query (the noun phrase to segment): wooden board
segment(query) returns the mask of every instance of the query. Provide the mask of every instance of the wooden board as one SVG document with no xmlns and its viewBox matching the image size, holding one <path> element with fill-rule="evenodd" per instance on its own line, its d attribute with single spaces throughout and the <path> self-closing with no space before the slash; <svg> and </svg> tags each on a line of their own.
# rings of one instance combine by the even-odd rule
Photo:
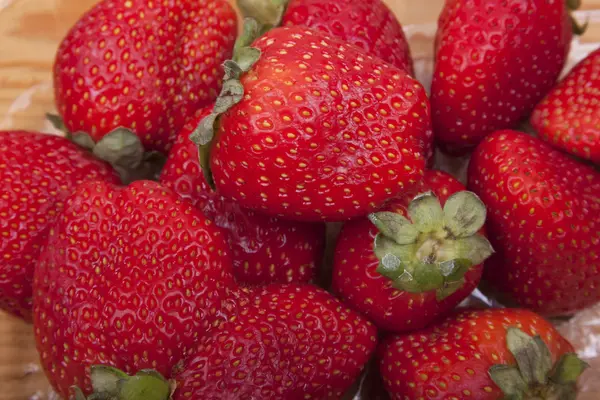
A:
<svg viewBox="0 0 600 400">
<path fill-rule="evenodd" d="M 45 112 L 53 110 L 51 78 L 51 66 L 57 44 L 79 15 L 93 4 L 95 0 L 0 0 L 0 130 L 15 127 L 27 129 L 48 129 L 43 117 Z M 0 312 L 0 400 L 47 399 L 48 388 L 43 376 L 36 364 L 38 358 L 33 344 L 31 327 Z M 434 23 L 444 0 L 387 0 L 389 4 L 403 24 Z M 590 42 L 600 41 L 600 22 L 593 22 L 583 40 Z M 600 9 L 600 0 L 583 0 L 583 9 Z M 417 35 L 411 44 L 414 48 L 419 46 L 421 40 Z M 590 400 L 600 398 L 597 394 L 582 398 Z"/>
</svg>

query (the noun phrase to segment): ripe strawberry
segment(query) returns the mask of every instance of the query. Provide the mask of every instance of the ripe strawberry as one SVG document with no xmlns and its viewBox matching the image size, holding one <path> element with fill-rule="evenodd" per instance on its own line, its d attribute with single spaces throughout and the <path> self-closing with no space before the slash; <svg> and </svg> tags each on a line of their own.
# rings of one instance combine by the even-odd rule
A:
<svg viewBox="0 0 600 400">
<path fill-rule="evenodd" d="M 433 320 L 452 309 L 477 287 L 482 273 L 482 262 L 492 253 L 488 240 L 481 234 L 486 214 L 484 205 L 472 193 L 466 192 L 464 186 L 448 174 L 438 171 L 428 171 L 422 184 L 388 203 L 382 212 L 347 222 L 341 231 L 335 251 L 333 275 L 333 289 L 345 302 L 371 319 L 379 328 L 396 332 L 422 328 Z"/>
<path fill-rule="evenodd" d="M 45 242 L 49 227 L 63 206 L 66 198 L 81 182 L 99 179 L 117 183 L 118 178 L 109 165 L 95 159 L 72 143 L 61 137 L 39 133 L 19 131 L 0 132 L 0 181 L 4 184 L 0 194 L 0 216 L 2 220 L 0 247 L 0 308 L 27 321 L 31 320 L 33 271 L 41 247 Z"/>
<path fill-rule="evenodd" d="M 227 315 L 227 298 L 235 287 L 224 233 L 190 204 L 180 200 L 176 194 L 154 182 L 140 181 L 122 189 L 102 182 L 85 183 L 66 201 L 66 205 L 55 226 L 50 229 L 48 243 L 41 253 L 35 273 L 34 288 L 34 324 L 36 341 L 43 368 L 58 394 L 67 398 L 71 385 L 79 385 L 86 391 L 90 389 L 88 367 L 95 364 L 106 364 L 130 372 L 153 367 L 163 375 L 170 371 L 194 345 L 199 338 L 206 334 Z"/>
<path fill-rule="evenodd" d="M 140 139 L 145 150 L 167 153 L 187 118 L 199 108 L 215 100 L 220 87 L 222 72 L 220 65 L 230 56 L 237 32 L 236 13 L 226 0 L 194 0 L 188 1 L 170 0 L 155 2 L 148 0 L 102 0 L 81 17 L 64 38 L 57 52 L 54 67 L 55 98 L 58 111 L 64 120 L 64 125 L 69 132 L 86 133 L 78 140 L 89 146 L 101 147 L 96 151 L 106 157 L 114 157 L 114 153 L 129 153 L 131 148 L 118 142 L 129 136 Z M 122 127 L 118 137 L 107 143 L 101 139 L 114 130 Z"/>
<path fill-rule="evenodd" d="M 438 22 L 435 64 L 431 93 L 433 126 L 436 139 L 445 152 L 460 154 L 465 153 L 473 148 L 487 135 L 497 130 L 516 127 L 522 118 L 526 118 L 536 105 L 554 85 L 565 63 L 570 47 L 572 26 L 568 9 L 563 0 L 447 0 Z"/>
<path fill-rule="evenodd" d="M 573 348 L 550 323 L 529 311 L 517 309 L 459 310 L 438 324 L 421 331 L 390 337 L 380 345 L 381 358 L 380 367 L 385 385 L 392 398 L 397 400 L 420 399 L 438 400 L 457 399 L 498 400 L 503 399 L 547 399 L 574 400 L 577 392 L 576 381 L 586 366 L 573 352 Z"/>
<path fill-rule="evenodd" d="M 237 0 L 239 7 L 246 16 L 256 18 L 264 24 L 269 23 L 276 25 L 291 26 L 302 25 L 339 38 L 359 47 L 368 53 L 378 57 L 387 62 L 414 75 L 413 64 L 409 46 L 401 25 L 391 10 L 380 0 L 359 1 L 349 0 L 341 0 L 334 2 L 319 0 Z"/>
<path fill-rule="evenodd" d="M 323 258 L 325 239 L 325 225 L 321 223 L 306 223 L 282 220 L 278 218 L 264 215 L 251 210 L 244 210 L 236 203 L 212 191 L 208 186 L 202 174 L 196 145 L 188 138 L 201 119 L 212 111 L 212 107 L 204 109 L 199 118 L 186 125 L 176 140 L 160 178 L 161 183 L 192 203 L 219 226 L 229 232 L 229 244 L 232 249 L 234 274 L 238 282 L 253 285 L 281 282 L 311 282 L 315 277 L 316 271 Z"/>
<path fill-rule="evenodd" d="M 562 82 L 549 93 L 546 97 L 535 109 L 531 117 L 531 124 L 540 137 L 560 149 L 590 160 L 596 163 L 600 163 L 600 107 L 597 103 L 600 99 L 600 50 L 599 48 L 578 64 Z"/>
<path fill-rule="evenodd" d="M 240 399 L 298 400 L 307 398 L 320 399 L 340 398 L 360 374 L 376 345 L 376 329 L 367 320 L 345 307 L 328 293 L 313 286 L 271 285 L 241 298 L 237 308 L 231 310 L 228 320 L 219 324 L 210 335 L 199 336 L 195 347 L 167 373 L 168 381 L 155 370 L 141 370 L 133 377 L 106 365 L 94 365 L 89 370 L 94 393 L 90 398 L 119 398 L 153 400 L 174 400 L 197 399 L 209 400 Z M 84 399 L 84 391 L 76 390 L 75 400 Z M 151 343 L 143 343 L 140 348 L 147 348 Z"/>
<path fill-rule="evenodd" d="M 299 400 L 304 399 L 339 399 L 360 374 L 376 344 L 376 329 L 367 320 L 346 308 L 329 294 L 315 287 L 290 285 L 275 285 L 258 290 L 253 298 L 241 306 L 242 310 L 211 336 L 201 340 L 196 350 L 183 366 L 183 372 L 176 376 L 178 386 L 173 399 L 204 399 L 208 400 L 241 399 Z"/>
<path fill-rule="evenodd" d="M 540 140 L 523 133 L 512 131 L 500 131 L 491 135 L 479 145 L 472 157 L 469 168 L 469 188 L 479 195 L 488 208 L 488 234 L 497 254 L 489 261 L 484 276 L 490 285 L 510 301 L 545 315 L 551 316 L 569 314 L 600 301 L 600 276 L 597 272 L 600 264 L 600 174 L 591 168 L 575 161 Z"/>
<path fill-rule="evenodd" d="M 239 202 L 243 207 L 262 210 L 266 213 L 302 220 L 345 220 L 379 208 L 389 198 L 422 180 L 425 158 L 431 149 L 429 104 L 423 87 L 403 71 L 363 53 L 359 48 L 318 32 L 301 27 L 274 28 L 256 41 L 253 48 L 246 47 L 258 29 L 250 23 L 245 26 L 247 36 L 242 37 L 232 60 L 226 64 L 227 81 L 213 113 L 202 122 L 194 135 L 194 140 L 206 151 L 216 128 L 215 142 L 210 147 L 211 163 L 215 186 L 222 194 Z"/>
</svg>

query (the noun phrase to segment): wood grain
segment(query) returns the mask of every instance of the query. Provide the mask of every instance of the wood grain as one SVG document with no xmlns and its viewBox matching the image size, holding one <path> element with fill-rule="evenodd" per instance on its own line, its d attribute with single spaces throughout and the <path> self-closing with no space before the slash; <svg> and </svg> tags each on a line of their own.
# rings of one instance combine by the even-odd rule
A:
<svg viewBox="0 0 600 400">
<path fill-rule="evenodd" d="M 17 128 L 39 130 L 46 130 L 50 128 L 43 118 L 45 112 L 53 110 L 51 70 L 54 53 L 59 42 L 68 29 L 84 11 L 94 4 L 96 0 L 0 0 L 0 129 Z M 7 315 L 0 312 L 0 400 L 48 399 L 48 386 L 36 363 L 38 358 L 33 342 L 31 327 Z M 390 6 L 403 24 L 434 23 L 444 0 L 387 0 Z M 410 43 L 416 58 L 430 50 L 422 45 L 430 46 L 430 40 L 425 40 L 416 35 Z M 600 42 L 600 21 L 592 21 L 590 28 L 582 40 L 589 42 Z M 600 0 L 583 0 L 583 10 L 600 9 Z M 582 396 L 582 400 L 599 399 L 600 395 Z"/>
</svg>

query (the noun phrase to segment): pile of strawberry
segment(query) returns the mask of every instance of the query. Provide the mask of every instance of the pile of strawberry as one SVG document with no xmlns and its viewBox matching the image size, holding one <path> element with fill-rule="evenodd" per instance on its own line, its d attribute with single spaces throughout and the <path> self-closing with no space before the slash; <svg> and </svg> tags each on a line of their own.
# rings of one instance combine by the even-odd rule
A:
<svg viewBox="0 0 600 400">
<path fill-rule="evenodd" d="M 431 96 L 415 78 L 409 48 L 400 24 L 381 0 L 239 0 L 246 19 L 240 36 L 236 13 L 226 0 L 102 0 L 76 23 L 58 48 L 54 71 L 57 116 L 49 116 L 65 137 L 18 131 L 0 133 L 0 235 L 0 308 L 33 323 L 42 365 L 55 390 L 65 399 L 174 400 L 343 399 L 354 394 L 359 379 L 375 390 L 365 398 L 424 399 L 576 399 L 578 378 L 586 366 L 545 317 L 569 316 L 600 301 L 600 174 L 593 165 L 600 162 L 600 50 L 592 54 L 557 85 L 574 33 L 581 30 L 570 15 L 579 1 L 517 0 L 447 0 L 439 21 Z M 436 148 L 450 155 L 470 155 L 467 188 L 451 175 L 433 168 Z M 478 287 L 510 308 L 456 308 Z M 344 223 L 337 236 L 333 223 Z"/>
</svg>

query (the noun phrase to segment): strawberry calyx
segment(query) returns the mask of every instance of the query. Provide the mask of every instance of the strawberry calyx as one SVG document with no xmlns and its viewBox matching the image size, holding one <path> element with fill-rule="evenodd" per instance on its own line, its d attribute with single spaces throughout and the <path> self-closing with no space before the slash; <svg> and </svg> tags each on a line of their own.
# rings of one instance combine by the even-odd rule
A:
<svg viewBox="0 0 600 400">
<path fill-rule="evenodd" d="M 260 59 L 261 50 L 250 46 L 261 34 L 263 27 L 255 20 L 251 18 L 245 18 L 243 32 L 237 40 L 235 45 L 232 59 L 224 62 L 223 67 L 225 72 L 221 91 L 215 102 L 212 112 L 202 120 L 189 137 L 198 147 L 200 164 L 206 181 L 214 191 L 215 186 L 210 169 L 210 153 L 211 143 L 217 130 L 220 116 L 241 101 L 244 95 L 244 88 L 239 79 Z"/>
<path fill-rule="evenodd" d="M 506 341 L 509 350 L 516 361 L 516 365 L 506 365 L 498 364 L 491 367 L 488 372 L 491 378 L 504 393 L 504 400 L 575 400 L 577 395 L 577 388 L 576 384 L 579 377 L 588 366 L 574 353 L 564 354 L 553 366 L 551 353 L 546 344 L 539 335 L 533 337 L 514 327 L 508 327 Z"/>
<path fill-rule="evenodd" d="M 237 5 L 243 16 L 257 20 L 267 30 L 280 25 L 290 0 L 237 0 Z"/>
<path fill-rule="evenodd" d="M 79 387 L 72 387 L 72 394 L 69 400 L 167 400 L 171 398 L 175 388 L 174 382 L 167 381 L 162 375 L 153 370 L 140 370 L 135 376 L 129 376 L 124 372 L 112 367 L 100 365 L 93 365 L 90 370 L 90 376 L 92 384 L 93 392 L 87 399 Z"/>
<path fill-rule="evenodd" d="M 66 127 L 60 116 L 52 114 L 47 114 L 47 119 L 52 123 L 54 127 L 64 132 L 69 140 L 91 152 L 96 157 L 109 163 L 121 177 L 121 181 L 126 185 L 136 180 L 158 180 L 158 176 L 166 161 L 166 157 L 158 151 L 146 152 L 139 137 L 132 131 L 123 127 L 116 128 L 96 142 L 87 132 L 70 132 Z"/>
<path fill-rule="evenodd" d="M 395 212 L 378 212 L 370 215 L 369 219 L 379 230 L 374 242 L 374 253 L 379 260 L 378 273 L 392 280 L 395 288 L 412 293 L 420 293 L 435 290 L 438 300 L 442 300 L 458 290 L 464 283 L 464 276 L 471 267 L 480 264 L 494 252 L 487 238 L 478 232 L 484 225 L 486 217 L 486 208 L 482 201 L 472 192 L 462 191 L 449 196 L 443 208 L 438 198 L 431 192 L 418 195 L 410 203 L 407 210 L 410 220 Z"/>
<path fill-rule="evenodd" d="M 572 32 L 576 35 L 580 36 L 584 34 L 589 24 L 589 19 L 582 25 L 576 20 L 572 14 L 572 12 L 577 11 L 581 6 L 583 0 L 566 0 L 566 6 L 569 11 L 569 15 L 572 27 Z"/>
</svg>

